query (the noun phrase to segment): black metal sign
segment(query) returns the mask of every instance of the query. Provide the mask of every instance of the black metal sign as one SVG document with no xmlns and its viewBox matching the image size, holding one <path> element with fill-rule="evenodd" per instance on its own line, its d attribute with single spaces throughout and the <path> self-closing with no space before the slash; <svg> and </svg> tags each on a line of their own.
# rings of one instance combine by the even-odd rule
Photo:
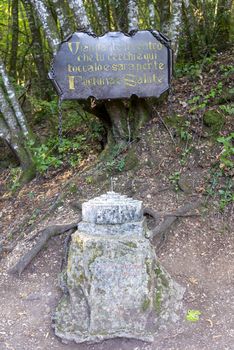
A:
<svg viewBox="0 0 234 350">
<path fill-rule="evenodd" d="M 169 42 L 163 35 L 156 31 L 139 31 L 131 35 L 120 32 L 109 32 L 102 36 L 98 37 L 82 32 L 76 32 L 60 45 L 60 47 L 54 59 L 51 71 L 49 75 L 61 99 L 86 99 L 93 96 L 97 99 L 109 99 L 128 98 L 135 94 L 139 97 L 158 97 L 164 92 L 169 89 L 172 71 L 172 51 L 169 45 Z"/>
</svg>

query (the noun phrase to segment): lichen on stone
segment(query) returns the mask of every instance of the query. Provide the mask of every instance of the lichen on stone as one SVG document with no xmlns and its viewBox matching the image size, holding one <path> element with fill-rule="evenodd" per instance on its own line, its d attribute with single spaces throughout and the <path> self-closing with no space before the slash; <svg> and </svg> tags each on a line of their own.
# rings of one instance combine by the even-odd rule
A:
<svg viewBox="0 0 234 350">
<path fill-rule="evenodd" d="M 146 298 L 143 302 L 142 305 L 142 309 L 144 313 L 147 309 L 149 309 L 151 303 L 149 298 Z"/>
</svg>

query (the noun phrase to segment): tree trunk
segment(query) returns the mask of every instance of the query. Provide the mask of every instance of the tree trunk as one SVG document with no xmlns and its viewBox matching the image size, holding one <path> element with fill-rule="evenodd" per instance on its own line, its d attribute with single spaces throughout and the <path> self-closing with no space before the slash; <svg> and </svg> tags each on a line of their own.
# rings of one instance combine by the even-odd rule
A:
<svg viewBox="0 0 234 350">
<path fill-rule="evenodd" d="M 1 138 L 8 143 L 10 142 L 10 133 L 7 125 L 4 120 L 4 119 L 1 118 L 1 114 L 0 117 L 0 138 Z M 1 98 L 1 89 L 0 91 L 0 100 Z"/>
<path fill-rule="evenodd" d="M 38 75 L 39 79 L 39 87 L 38 92 L 40 97 L 45 98 L 49 96 L 50 85 L 49 84 L 47 73 L 48 70 L 45 63 L 43 51 L 43 45 L 38 23 L 37 19 L 34 15 L 33 7 L 32 6 L 30 0 L 21 0 L 24 6 L 29 25 L 31 33 L 33 46 L 32 48 L 32 52 L 37 70 Z"/>
<path fill-rule="evenodd" d="M 166 0 L 168 1 L 163 1 L 162 10 L 163 14 L 161 27 L 162 29 L 162 33 L 166 35 L 171 40 L 172 44 L 172 48 L 174 51 L 174 58 L 176 59 L 178 52 L 178 47 L 180 31 L 181 27 L 182 15 L 182 0 L 176 0 L 170 1 Z"/>
<path fill-rule="evenodd" d="M 86 10 L 84 5 L 83 0 L 68 0 L 68 3 L 71 10 L 74 15 L 75 23 L 76 21 L 77 30 L 85 30 L 89 32 L 92 32 L 92 30 L 90 22 L 87 15 Z"/>
<path fill-rule="evenodd" d="M 159 0 L 159 6 L 160 24 L 160 29 L 162 32 L 162 33 L 166 35 L 169 31 L 169 23 L 171 12 L 170 0 Z"/>
<path fill-rule="evenodd" d="M 25 138 L 26 139 L 30 138 L 29 137 L 29 131 L 26 120 L 17 98 L 13 87 L 9 79 L 3 63 L 1 59 L 0 60 L 0 76 L 2 77 L 3 83 L 7 92 L 8 96 L 13 108 L 17 121 L 20 127 Z"/>
<path fill-rule="evenodd" d="M 14 90 L 10 82 L 3 63 L 0 59 L 0 76 L 2 79 L 5 90 L 0 86 L 0 110 L 2 114 L 2 118 L 0 115 L 0 137 L 4 139 L 14 153 L 18 159 L 20 163 L 22 171 L 22 175 L 20 181 L 21 183 L 25 183 L 31 180 L 35 175 L 36 171 L 32 155 L 27 146 L 27 143 L 30 139 L 30 134 L 25 117 L 21 109 Z"/>
<path fill-rule="evenodd" d="M 184 26 L 184 33 L 186 37 L 186 41 L 184 44 L 186 48 L 185 51 L 188 52 L 188 56 L 186 55 L 185 59 L 187 59 L 187 57 L 191 57 L 192 59 L 196 59 L 197 55 L 196 49 L 197 45 L 197 33 L 196 35 L 194 16 L 191 2 L 188 0 L 183 0 L 182 3 L 182 14 Z"/>
<path fill-rule="evenodd" d="M 233 0 L 219 0 L 218 2 L 216 19 L 215 30 L 217 34 L 216 43 L 217 41 L 217 48 L 220 50 L 226 49 L 228 45 L 229 41 L 230 32 L 231 26 L 231 13 L 233 2 Z"/>
<path fill-rule="evenodd" d="M 58 46 L 61 40 L 58 32 L 56 24 L 52 15 L 49 9 L 44 0 L 30 0 L 31 3 L 37 14 L 37 15 L 41 22 L 46 35 L 46 37 L 48 41 L 54 55 L 56 54 Z"/>
<path fill-rule="evenodd" d="M 18 35 L 19 31 L 18 24 L 19 1 L 20 0 L 12 0 L 11 12 L 12 14 L 12 32 L 11 49 L 10 64 L 9 62 L 11 75 L 15 80 L 17 77 L 17 63 L 18 43 Z"/>
<path fill-rule="evenodd" d="M 149 16 L 150 28 L 152 29 L 156 29 L 155 13 L 155 6 L 153 1 L 149 0 L 148 0 Z"/>
<path fill-rule="evenodd" d="M 119 144 L 123 144 L 128 142 L 129 138 L 128 123 L 128 112 L 122 100 L 113 100 L 111 101 L 106 101 L 105 105 L 108 115 L 110 119 L 111 128 L 109 131 L 112 135 L 112 139 L 115 143 Z M 109 139 L 111 139 L 110 137 L 109 135 Z"/>
<path fill-rule="evenodd" d="M 20 183 L 24 184 L 30 181 L 34 176 L 35 178 L 36 171 L 32 156 L 25 143 L 25 139 L 19 126 L 16 121 L 14 113 L 5 96 L 4 92 L 0 86 L 0 100 L 1 112 L 4 119 L 0 118 L 0 137 L 8 144 L 15 155 L 18 159 L 22 170 L 22 175 L 20 179 Z"/>
<path fill-rule="evenodd" d="M 103 14 L 103 8 L 100 4 L 98 0 L 93 0 L 93 2 L 95 10 L 96 18 L 98 18 L 100 24 L 101 30 L 101 34 L 107 31 L 108 31 L 108 20 L 107 15 L 106 17 L 104 12 Z"/>
<path fill-rule="evenodd" d="M 138 11 L 139 13 L 137 2 L 136 0 L 129 0 L 128 5 L 128 25 L 129 31 L 133 30 L 137 30 L 138 28 Z"/>
<path fill-rule="evenodd" d="M 92 109 L 87 103 L 84 108 L 90 113 L 94 114 L 102 123 L 106 131 L 107 137 L 107 145 L 110 149 L 114 144 L 125 145 L 136 139 L 139 135 L 140 129 L 151 117 L 151 105 L 145 100 L 134 96 L 129 100 L 111 100 L 104 102 L 97 102 L 96 106 Z"/>
<path fill-rule="evenodd" d="M 72 18 L 72 17 L 69 12 L 69 9 L 65 1 L 63 0 L 52 0 L 57 16 L 61 28 L 62 34 L 62 39 L 66 38 L 67 37 L 71 34 L 73 33 L 74 29 Z"/>
</svg>

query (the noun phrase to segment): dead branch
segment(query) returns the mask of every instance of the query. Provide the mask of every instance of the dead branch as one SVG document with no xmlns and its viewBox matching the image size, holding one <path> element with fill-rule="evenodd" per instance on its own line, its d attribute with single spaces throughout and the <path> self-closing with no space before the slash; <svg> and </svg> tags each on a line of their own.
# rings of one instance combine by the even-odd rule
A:
<svg viewBox="0 0 234 350">
<path fill-rule="evenodd" d="M 73 231 L 74 233 L 77 228 L 77 223 L 79 222 L 75 222 L 70 224 L 64 225 L 54 225 L 47 227 L 44 229 L 40 231 L 40 234 L 38 240 L 34 246 L 22 257 L 19 260 L 14 267 L 9 270 L 9 273 L 14 274 L 18 273 L 19 277 L 21 274 L 33 259 L 40 251 L 45 245 L 50 238 L 64 233 L 70 231 L 68 232 Z"/>
</svg>

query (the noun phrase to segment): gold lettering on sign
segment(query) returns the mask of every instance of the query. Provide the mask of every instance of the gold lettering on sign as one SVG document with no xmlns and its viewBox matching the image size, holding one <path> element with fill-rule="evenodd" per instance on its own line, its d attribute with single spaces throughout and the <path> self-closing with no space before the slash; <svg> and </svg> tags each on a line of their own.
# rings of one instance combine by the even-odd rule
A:
<svg viewBox="0 0 234 350">
<path fill-rule="evenodd" d="M 162 70 L 165 68 L 165 64 L 163 63 L 159 63 L 159 69 Z"/>
<path fill-rule="evenodd" d="M 125 85 L 130 87 L 134 87 L 137 85 L 148 84 L 152 84 L 157 83 L 155 84 L 160 84 L 163 82 L 162 78 L 156 76 L 156 74 L 148 75 L 144 73 L 144 74 L 140 76 L 132 74 L 126 74 L 124 78 Z"/>
<path fill-rule="evenodd" d="M 80 46 L 80 42 L 69 42 L 68 45 L 68 47 L 70 51 L 73 55 L 77 54 L 78 51 Z"/>
<path fill-rule="evenodd" d="M 104 61 L 105 59 L 105 58 L 104 54 L 102 54 L 96 53 L 96 59 L 99 63 L 99 61 Z"/>
<path fill-rule="evenodd" d="M 160 43 L 157 44 L 157 49 L 160 50 L 163 48 L 163 45 Z"/>
<path fill-rule="evenodd" d="M 126 87 L 127 86 L 133 87 L 136 86 L 136 83 L 134 79 L 135 77 L 135 75 L 131 74 L 127 74 L 124 79 Z"/>
<path fill-rule="evenodd" d="M 68 75 L 69 90 L 75 90 L 75 76 Z"/>
</svg>

